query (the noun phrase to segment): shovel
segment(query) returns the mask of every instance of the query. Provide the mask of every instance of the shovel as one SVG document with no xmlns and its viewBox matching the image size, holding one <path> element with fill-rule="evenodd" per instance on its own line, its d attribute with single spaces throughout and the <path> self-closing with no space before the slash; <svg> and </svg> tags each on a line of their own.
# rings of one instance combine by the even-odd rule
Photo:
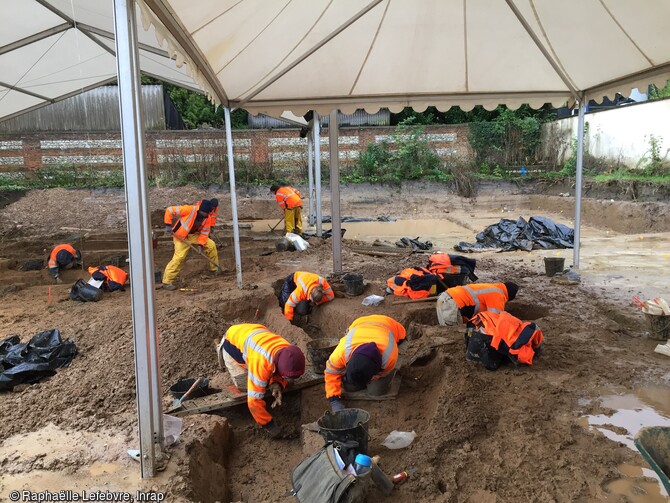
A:
<svg viewBox="0 0 670 503">
<path fill-rule="evenodd" d="M 223 272 L 223 269 L 215 262 L 208 257 L 197 248 L 187 241 L 180 238 L 173 234 L 174 237 L 186 245 L 199 255 L 203 257 L 219 270 L 221 272 Z"/>
<path fill-rule="evenodd" d="M 186 392 L 180 399 L 175 399 L 172 404 L 172 408 L 176 408 L 180 407 L 183 401 L 188 398 L 189 395 L 196 389 L 197 389 L 203 380 L 203 379 L 204 378 L 200 377 L 196 379 L 196 380 Z"/>
</svg>

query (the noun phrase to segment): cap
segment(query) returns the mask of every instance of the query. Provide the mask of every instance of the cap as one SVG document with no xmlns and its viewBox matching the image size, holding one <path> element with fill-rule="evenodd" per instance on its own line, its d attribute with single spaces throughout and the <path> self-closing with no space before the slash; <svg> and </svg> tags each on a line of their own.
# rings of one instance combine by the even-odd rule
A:
<svg viewBox="0 0 670 503">
<path fill-rule="evenodd" d="M 211 200 L 210 198 L 210 203 L 211 203 L 213 208 L 217 208 L 219 206 L 219 202 L 218 199 L 214 198 L 212 198 Z"/>
<path fill-rule="evenodd" d="M 213 209 L 214 208 L 211 201 L 207 200 L 203 200 L 200 205 L 199 210 L 209 214 Z"/>
<path fill-rule="evenodd" d="M 296 378 L 302 376 L 305 370 L 305 358 L 303 353 L 299 347 L 292 345 L 280 349 L 276 356 L 275 364 L 279 375 L 286 378 Z"/>
<path fill-rule="evenodd" d="M 508 300 L 510 301 L 514 299 L 515 298 L 519 288 L 517 284 L 512 282 L 505 282 L 504 285 L 506 286 L 508 294 Z"/>
<path fill-rule="evenodd" d="M 346 381 L 355 387 L 362 389 L 371 381 L 373 377 L 381 371 L 382 365 L 381 355 L 375 343 L 370 343 L 364 344 L 355 349 L 350 359 L 346 365 Z"/>
</svg>

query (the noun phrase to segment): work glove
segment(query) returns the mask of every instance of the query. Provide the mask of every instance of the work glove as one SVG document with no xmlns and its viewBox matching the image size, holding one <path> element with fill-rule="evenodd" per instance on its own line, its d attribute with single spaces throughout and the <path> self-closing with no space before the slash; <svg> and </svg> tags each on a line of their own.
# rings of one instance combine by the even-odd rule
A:
<svg viewBox="0 0 670 503">
<path fill-rule="evenodd" d="M 57 284 L 62 284 L 63 282 L 57 275 L 54 279 L 54 282 Z"/>
<path fill-rule="evenodd" d="M 203 253 L 204 248 L 203 245 L 199 244 L 198 243 L 197 248 L 200 253 Z"/>
<path fill-rule="evenodd" d="M 166 224 L 165 227 L 165 234 L 166 236 L 170 236 L 172 233 L 172 226 L 168 224 Z"/>
<path fill-rule="evenodd" d="M 271 438 L 275 439 L 280 437 L 282 433 L 282 430 L 280 426 L 273 420 L 270 421 L 270 422 L 265 425 L 263 425 L 263 429 L 265 429 L 268 433 Z"/>
<path fill-rule="evenodd" d="M 279 383 L 274 382 L 269 385 L 270 390 L 274 399 L 273 403 L 271 404 L 271 408 L 275 408 L 277 406 L 282 406 L 282 389 Z"/>
<path fill-rule="evenodd" d="M 345 409 L 346 408 L 344 403 L 337 397 L 330 399 L 331 411 L 334 413 Z"/>
</svg>

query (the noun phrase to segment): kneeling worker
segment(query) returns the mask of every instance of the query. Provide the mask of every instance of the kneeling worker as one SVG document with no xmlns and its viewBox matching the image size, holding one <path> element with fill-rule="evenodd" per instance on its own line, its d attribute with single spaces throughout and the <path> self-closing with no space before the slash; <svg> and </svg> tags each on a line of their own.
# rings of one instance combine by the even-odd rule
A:
<svg viewBox="0 0 670 503">
<path fill-rule="evenodd" d="M 334 293 L 329 283 L 323 278 L 316 274 L 302 271 L 298 271 L 286 277 L 279 296 L 279 303 L 284 312 L 284 316 L 291 322 L 294 318 L 294 313 L 303 316 L 309 314 L 314 306 L 328 302 L 334 299 Z"/>
<path fill-rule="evenodd" d="M 274 438 L 281 436 L 281 428 L 267 411 L 264 397 L 267 387 L 271 390 L 275 403 L 281 405 L 281 392 L 289 382 L 301 376 L 305 370 L 305 357 L 300 348 L 291 344 L 280 336 L 272 333 L 265 326 L 258 324 L 238 324 L 230 327 L 217 348 L 217 354 L 220 365 L 228 370 L 236 386 L 242 391 L 246 390 L 248 407 L 254 419 Z"/>
<path fill-rule="evenodd" d="M 473 283 L 468 285 L 449 288 L 438 297 L 436 309 L 439 325 L 456 325 L 459 321 L 459 314 L 465 324 L 477 313 L 489 311 L 494 312 L 500 312 L 505 310 L 506 303 L 515 299 L 519 286 L 512 282 L 504 283 Z"/>
<path fill-rule="evenodd" d="M 49 271 L 55 282 L 55 283 L 59 284 L 63 282 L 59 277 L 59 269 L 70 269 L 79 265 L 81 258 L 81 253 L 69 244 L 59 244 L 52 251 L 49 258 L 48 265 Z"/>
<path fill-rule="evenodd" d="M 398 357 L 398 343 L 405 341 L 406 331 L 402 325 L 388 316 L 380 315 L 370 315 L 356 319 L 349 327 L 346 336 L 342 338 L 326 363 L 325 380 L 326 397 L 330 402 L 332 411 L 336 412 L 345 408 L 344 404 L 341 399 L 342 390 L 352 392 L 365 389 L 371 381 L 385 379 L 389 386 L 393 378 Z"/>
<path fill-rule="evenodd" d="M 215 243 L 209 237 L 213 220 L 210 214 L 213 210 L 213 206 L 210 200 L 203 200 L 199 204 L 193 205 L 170 206 L 165 210 L 164 221 L 166 228 L 166 232 L 172 235 L 175 249 L 173 257 L 166 267 L 162 279 L 163 289 L 173 290 L 177 288 L 174 283 L 181 269 L 190 249 L 189 245 L 197 245 L 198 251 L 205 254 L 213 263 L 209 264 L 210 272 L 218 273 L 217 267 L 213 264 L 218 264 L 218 255 Z M 176 223 L 172 223 L 176 218 Z"/>
</svg>

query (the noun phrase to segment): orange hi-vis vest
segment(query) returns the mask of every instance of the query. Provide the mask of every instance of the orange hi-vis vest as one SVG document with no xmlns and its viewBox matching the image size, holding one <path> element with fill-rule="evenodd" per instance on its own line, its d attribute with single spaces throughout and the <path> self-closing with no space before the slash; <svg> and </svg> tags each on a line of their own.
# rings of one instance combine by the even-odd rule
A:
<svg viewBox="0 0 670 503">
<path fill-rule="evenodd" d="M 334 293 L 329 283 L 323 278 L 316 274 L 306 272 L 298 271 L 294 273 L 293 280 L 296 285 L 296 289 L 292 292 L 284 306 L 284 315 L 289 320 L 293 320 L 294 316 L 294 311 L 298 303 L 303 300 L 310 301 L 310 296 L 313 289 L 318 286 L 322 286 L 324 294 L 322 300 L 317 304 L 321 304 L 334 300 Z"/>
<path fill-rule="evenodd" d="M 219 210 L 219 206 L 218 206 L 214 208 L 214 210 L 209 213 L 209 218 L 210 216 L 212 220 L 211 224 L 211 227 L 215 227 L 218 216 Z M 196 203 L 196 206 L 200 207 L 202 200 L 201 200 Z"/>
<path fill-rule="evenodd" d="M 265 326 L 258 324 L 239 324 L 230 327 L 226 333 L 225 338 L 238 351 L 243 363 L 233 356 L 241 367 L 245 368 L 248 374 L 247 391 L 247 399 L 248 407 L 255 421 L 261 425 L 265 425 L 272 420 L 272 416 L 268 413 L 264 399 L 265 392 L 268 385 L 273 382 L 277 382 L 285 389 L 287 381 L 278 375 L 274 360 L 278 352 L 291 344 L 280 336 L 269 331 Z"/>
<path fill-rule="evenodd" d="M 199 233 L 197 243 L 204 246 L 208 240 L 213 221 L 211 216 L 206 216 L 198 228 L 194 228 L 200 204 L 195 205 L 191 205 L 171 206 L 166 209 L 164 216 L 164 224 L 172 226 L 172 232 L 179 240 L 185 240 L 188 235 L 194 233 Z M 175 217 L 177 221 L 173 224 Z"/>
<path fill-rule="evenodd" d="M 412 299 L 420 299 L 436 294 L 436 284 L 433 283 L 429 288 L 415 290 L 410 287 L 410 280 L 414 279 L 415 280 L 419 277 L 432 274 L 429 270 L 419 267 L 413 268 L 406 268 L 387 280 L 387 286 L 392 290 L 394 295 L 408 297 Z"/>
<path fill-rule="evenodd" d="M 508 300 L 508 294 L 506 286 L 502 283 L 487 284 L 483 283 L 474 283 L 464 286 L 458 286 L 447 289 L 445 292 L 453 298 L 459 309 L 468 306 L 474 306 L 474 310 L 475 314 L 480 312 L 489 311 L 496 313 L 503 311 Z"/>
<path fill-rule="evenodd" d="M 292 209 L 298 207 L 302 207 L 302 201 L 300 192 L 296 189 L 289 186 L 285 186 L 278 189 L 275 194 L 275 197 L 279 205 L 282 210 L 287 208 Z"/>
<path fill-rule="evenodd" d="M 404 339 L 406 335 L 405 328 L 399 323 L 388 316 L 380 315 L 369 315 L 357 319 L 351 324 L 345 337 L 341 339 L 327 361 L 324 374 L 325 380 L 326 398 L 341 397 L 342 391 L 342 379 L 346 372 L 346 365 L 356 349 L 361 345 L 374 342 L 382 356 L 382 371 L 372 379 L 378 379 L 385 376 L 394 369 L 398 358 L 398 343 Z"/>
<path fill-rule="evenodd" d="M 98 272 L 104 276 L 108 287 L 112 290 L 121 288 L 127 282 L 128 274 L 122 269 L 112 265 L 106 265 L 108 266 L 90 267 L 88 269 L 89 274 L 93 275 Z M 118 283 L 118 286 L 114 285 Z"/>
<path fill-rule="evenodd" d="M 48 265 L 49 268 L 57 268 L 59 265 L 56 258 L 58 253 L 64 250 L 71 254 L 74 257 L 76 257 L 76 251 L 71 245 L 67 244 L 60 244 L 55 247 L 52 251 L 49 258 Z"/>
<path fill-rule="evenodd" d="M 515 356 L 519 363 L 531 365 L 536 350 L 543 341 L 543 333 L 533 322 L 524 322 L 504 311 L 499 313 L 489 311 L 480 313 L 471 318 L 476 330 L 491 337 L 491 347 L 504 354 L 509 354 Z"/>
<path fill-rule="evenodd" d="M 444 253 L 437 253 L 429 256 L 429 265 L 428 269 L 431 273 L 436 274 L 442 275 L 447 274 L 461 274 L 461 266 L 455 266 L 451 264 L 451 260 L 448 254 Z"/>
</svg>

